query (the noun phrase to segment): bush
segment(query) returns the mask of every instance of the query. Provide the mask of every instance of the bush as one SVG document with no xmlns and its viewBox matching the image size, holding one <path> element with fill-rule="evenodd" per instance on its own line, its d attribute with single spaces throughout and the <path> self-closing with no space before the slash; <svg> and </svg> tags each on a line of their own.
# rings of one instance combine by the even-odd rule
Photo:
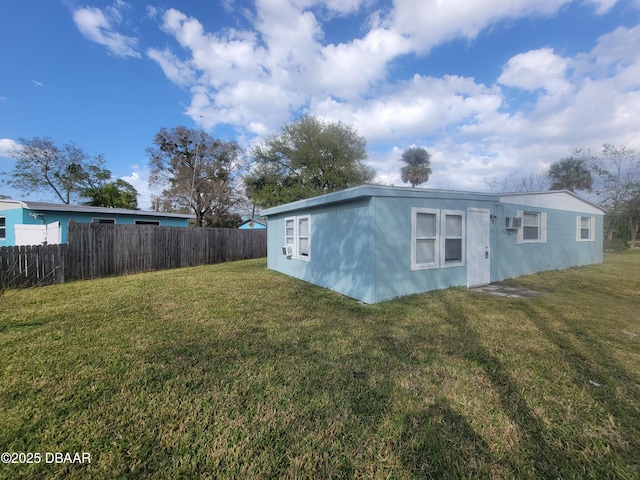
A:
<svg viewBox="0 0 640 480">
<path fill-rule="evenodd" d="M 621 238 L 616 238 L 609 240 L 605 238 L 604 241 L 604 251 L 614 251 L 618 252 L 627 250 L 628 249 L 627 245 L 627 241 Z"/>
</svg>

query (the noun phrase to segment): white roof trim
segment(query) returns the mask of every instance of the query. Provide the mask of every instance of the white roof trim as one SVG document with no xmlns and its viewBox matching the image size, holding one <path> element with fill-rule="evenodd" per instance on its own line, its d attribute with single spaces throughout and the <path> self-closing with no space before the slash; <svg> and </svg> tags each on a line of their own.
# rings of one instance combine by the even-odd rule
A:
<svg viewBox="0 0 640 480">
<path fill-rule="evenodd" d="M 604 215 L 604 209 L 581 197 L 569 191 L 563 190 L 558 191 L 530 192 L 500 194 L 500 202 L 524 206 L 575 212 L 582 213 L 587 213 L 597 215 Z"/>
</svg>

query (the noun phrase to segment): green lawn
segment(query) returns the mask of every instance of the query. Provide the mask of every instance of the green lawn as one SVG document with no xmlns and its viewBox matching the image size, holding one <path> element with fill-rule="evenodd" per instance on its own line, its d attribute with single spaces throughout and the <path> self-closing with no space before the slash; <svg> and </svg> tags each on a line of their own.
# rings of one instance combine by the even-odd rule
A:
<svg viewBox="0 0 640 480">
<path fill-rule="evenodd" d="M 507 282 L 547 292 L 545 297 L 527 300 L 500 298 L 458 287 L 369 306 L 266 269 L 263 259 L 6 292 L 0 300 L 0 450 L 42 454 L 41 463 L 0 465 L 0 478 L 466 478 L 640 478 L 640 254 L 607 254 L 604 264 L 529 276 Z M 47 463 L 46 452 L 91 453 L 91 464 Z"/>
</svg>

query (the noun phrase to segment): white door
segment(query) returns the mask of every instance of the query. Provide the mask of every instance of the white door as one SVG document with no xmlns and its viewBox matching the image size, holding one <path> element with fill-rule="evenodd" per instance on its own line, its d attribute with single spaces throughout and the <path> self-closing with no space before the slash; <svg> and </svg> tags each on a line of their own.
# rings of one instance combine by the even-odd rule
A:
<svg viewBox="0 0 640 480">
<path fill-rule="evenodd" d="M 467 216 L 467 285 L 471 287 L 490 283 L 490 264 L 491 260 L 490 249 L 490 211 L 487 209 L 468 209 Z"/>
</svg>

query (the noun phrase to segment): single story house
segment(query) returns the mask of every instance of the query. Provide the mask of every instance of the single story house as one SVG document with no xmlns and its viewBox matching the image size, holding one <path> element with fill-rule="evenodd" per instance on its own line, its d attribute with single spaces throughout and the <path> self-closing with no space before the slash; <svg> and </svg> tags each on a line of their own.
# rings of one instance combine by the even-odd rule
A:
<svg viewBox="0 0 640 480">
<path fill-rule="evenodd" d="M 333 290 L 366 303 L 375 303 L 406 295 L 455 286 L 477 286 L 545 270 L 599 263 L 603 261 L 603 209 L 569 191 L 553 191 L 530 193 L 493 194 L 370 185 L 364 185 L 271 208 L 262 212 L 268 219 L 268 268 L 278 271 Z"/>
<path fill-rule="evenodd" d="M 66 243 L 67 239 L 68 224 L 71 219 L 76 222 L 95 223 L 126 224 L 146 224 L 187 227 L 194 215 L 152 212 L 148 211 L 49 203 L 13 200 L 0 200 L 0 246 L 34 245 L 46 243 L 51 244 Z"/>
</svg>

